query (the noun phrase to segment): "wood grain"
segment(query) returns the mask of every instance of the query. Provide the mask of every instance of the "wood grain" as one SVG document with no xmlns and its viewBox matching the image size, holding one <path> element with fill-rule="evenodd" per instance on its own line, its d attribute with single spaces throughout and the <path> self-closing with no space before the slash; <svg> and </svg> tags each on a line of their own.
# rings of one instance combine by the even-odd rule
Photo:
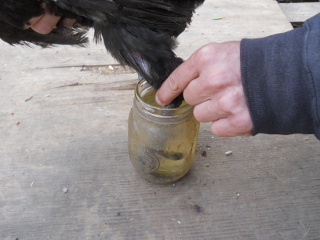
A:
<svg viewBox="0 0 320 240">
<path fill-rule="evenodd" d="M 111 75 L 106 69 L 117 64 L 105 51 L 102 45 L 93 45 L 87 49 L 64 47 L 48 49 L 13 47 L 1 43 L 0 64 L 0 160 L 0 240 L 41 240 L 100 239 L 125 240 L 162 239 L 207 240 L 218 239 L 267 240 L 274 239 L 299 240 L 306 239 L 318 240 L 320 235 L 320 154 L 319 141 L 310 135 L 274 136 L 263 135 L 247 138 L 217 138 L 210 133 L 210 124 L 201 124 L 195 163 L 188 176 L 173 184 L 156 185 L 146 182 L 135 173 L 128 159 L 127 140 L 127 118 L 132 105 L 133 89 L 137 81 L 137 75 L 129 71 Z M 209 0 L 196 12 L 193 24 L 181 37 L 177 55 L 187 58 L 194 50 L 211 41 L 239 40 L 244 37 L 260 37 L 289 30 L 291 26 L 275 1 L 269 0 L 243 1 L 235 0 Z M 222 16 L 222 20 L 211 20 L 217 16 Z M 206 150 L 206 157 L 201 155 Z M 233 151 L 229 156 L 226 151 Z"/>
<path fill-rule="evenodd" d="M 290 22 L 303 22 L 319 13 L 320 13 L 320 2 L 307 2 L 303 3 L 285 3 L 279 4 L 282 10 L 285 14 Z"/>
</svg>

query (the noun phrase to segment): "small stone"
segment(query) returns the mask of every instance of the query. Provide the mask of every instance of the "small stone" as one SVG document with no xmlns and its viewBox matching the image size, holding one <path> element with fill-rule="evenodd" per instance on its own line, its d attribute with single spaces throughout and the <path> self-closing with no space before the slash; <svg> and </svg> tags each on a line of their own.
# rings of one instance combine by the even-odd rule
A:
<svg viewBox="0 0 320 240">
<path fill-rule="evenodd" d="M 207 157 L 207 152 L 203 150 L 202 154 L 200 154 L 204 157 Z"/>
<path fill-rule="evenodd" d="M 33 97 L 32 95 L 31 97 L 30 97 L 24 101 L 26 102 L 30 101 Z"/>
<path fill-rule="evenodd" d="M 232 151 L 228 151 L 226 152 L 225 153 L 226 157 L 227 156 L 232 154 Z"/>
<path fill-rule="evenodd" d="M 63 188 L 63 192 L 66 193 L 69 191 L 68 188 Z"/>
<path fill-rule="evenodd" d="M 194 209 L 196 213 L 202 213 L 203 211 L 201 207 L 202 206 L 200 206 L 196 204 L 195 206 L 194 204 Z"/>
<path fill-rule="evenodd" d="M 114 69 L 112 65 L 111 66 L 110 64 L 108 68 L 113 71 L 114 71 Z"/>
</svg>

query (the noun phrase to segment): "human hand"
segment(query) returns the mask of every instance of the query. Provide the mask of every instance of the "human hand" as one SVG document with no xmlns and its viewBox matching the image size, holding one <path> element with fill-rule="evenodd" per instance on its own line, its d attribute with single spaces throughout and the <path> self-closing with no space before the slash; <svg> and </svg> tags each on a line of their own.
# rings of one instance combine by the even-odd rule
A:
<svg viewBox="0 0 320 240">
<path fill-rule="evenodd" d="M 212 122 L 211 129 L 214 134 L 221 137 L 246 136 L 250 136 L 253 128 L 253 124 L 250 116 L 245 97 L 241 79 L 240 62 L 240 42 L 227 42 L 222 44 L 212 43 L 204 46 L 198 50 L 187 60 L 176 69 L 161 86 L 156 95 L 157 102 L 161 105 L 167 105 L 182 92 L 185 100 L 188 104 L 195 106 L 194 111 L 195 118 L 200 122 Z"/>
<path fill-rule="evenodd" d="M 76 21 L 75 19 L 63 18 L 62 21 L 60 16 L 56 16 L 50 13 L 47 9 L 45 4 L 42 5 L 45 10 L 44 14 L 36 17 L 31 18 L 29 21 L 29 25 L 25 25 L 24 29 L 28 29 L 31 28 L 36 32 L 40 33 L 41 34 L 46 34 L 50 33 L 55 27 L 61 19 L 63 26 L 68 27 L 72 27 L 73 25 Z"/>
</svg>

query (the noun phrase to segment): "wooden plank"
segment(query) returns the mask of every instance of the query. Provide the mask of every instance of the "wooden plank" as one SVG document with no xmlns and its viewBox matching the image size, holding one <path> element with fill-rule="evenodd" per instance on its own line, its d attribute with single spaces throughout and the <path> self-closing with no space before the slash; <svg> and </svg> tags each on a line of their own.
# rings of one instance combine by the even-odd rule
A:
<svg viewBox="0 0 320 240">
<path fill-rule="evenodd" d="M 279 4 L 282 10 L 287 17 L 290 22 L 303 22 L 315 15 L 319 13 L 320 13 L 320 2 L 306 2 L 304 3 L 281 3 Z"/>
<path fill-rule="evenodd" d="M 39 240 L 101 239 L 124 240 L 182 239 L 187 240 L 238 239 L 246 240 L 283 239 L 287 240 L 318 239 L 320 235 L 320 160 L 319 141 L 308 135 L 276 136 L 259 135 L 251 138 L 215 138 L 210 131 L 210 124 L 201 124 L 195 163 L 189 174 L 177 183 L 166 185 L 156 185 L 146 182 L 135 173 L 128 159 L 127 140 L 127 118 L 132 105 L 133 89 L 137 81 L 137 75 L 128 71 L 109 72 L 109 65 L 117 67 L 116 63 L 105 51 L 102 44 L 92 45 L 87 49 L 61 47 L 49 49 L 13 47 L 0 43 L 1 50 L 0 59 L 0 160 L 0 240 L 26 239 Z M 196 12 L 193 24 L 179 39 L 178 55 L 187 58 L 194 50 L 211 41 L 219 42 L 240 39 L 244 37 L 260 37 L 290 30 L 291 26 L 275 1 L 271 0 L 241 1 L 237 0 L 210 0 Z M 211 20 L 216 16 L 223 16 L 222 20 Z M 225 155 L 226 151 L 233 151 L 231 155 Z M 207 152 L 207 157 L 202 156 L 203 151 Z"/>
</svg>

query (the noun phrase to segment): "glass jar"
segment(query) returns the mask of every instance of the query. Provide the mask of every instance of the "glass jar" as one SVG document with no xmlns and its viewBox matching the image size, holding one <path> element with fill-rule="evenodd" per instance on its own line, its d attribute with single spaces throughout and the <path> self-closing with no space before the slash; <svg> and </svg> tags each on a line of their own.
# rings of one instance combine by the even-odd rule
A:
<svg viewBox="0 0 320 240">
<path fill-rule="evenodd" d="M 181 106 L 177 108 L 168 108 L 159 106 L 155 100 L 156 91 L 145 80 L 141 80 L 137 85 L 133 102 L 133 106 L 129 115 L 128 130 L 129 158 L 132 164 L 135 169 L 142 177 L 151 182 L 156 183 L 167 183 L 175 181 L 183 177 L 190 169 L 194 159 L 199 129 L 199 122 L 193 117 L 193 107 L 183 102 Z"/>
</svg>

